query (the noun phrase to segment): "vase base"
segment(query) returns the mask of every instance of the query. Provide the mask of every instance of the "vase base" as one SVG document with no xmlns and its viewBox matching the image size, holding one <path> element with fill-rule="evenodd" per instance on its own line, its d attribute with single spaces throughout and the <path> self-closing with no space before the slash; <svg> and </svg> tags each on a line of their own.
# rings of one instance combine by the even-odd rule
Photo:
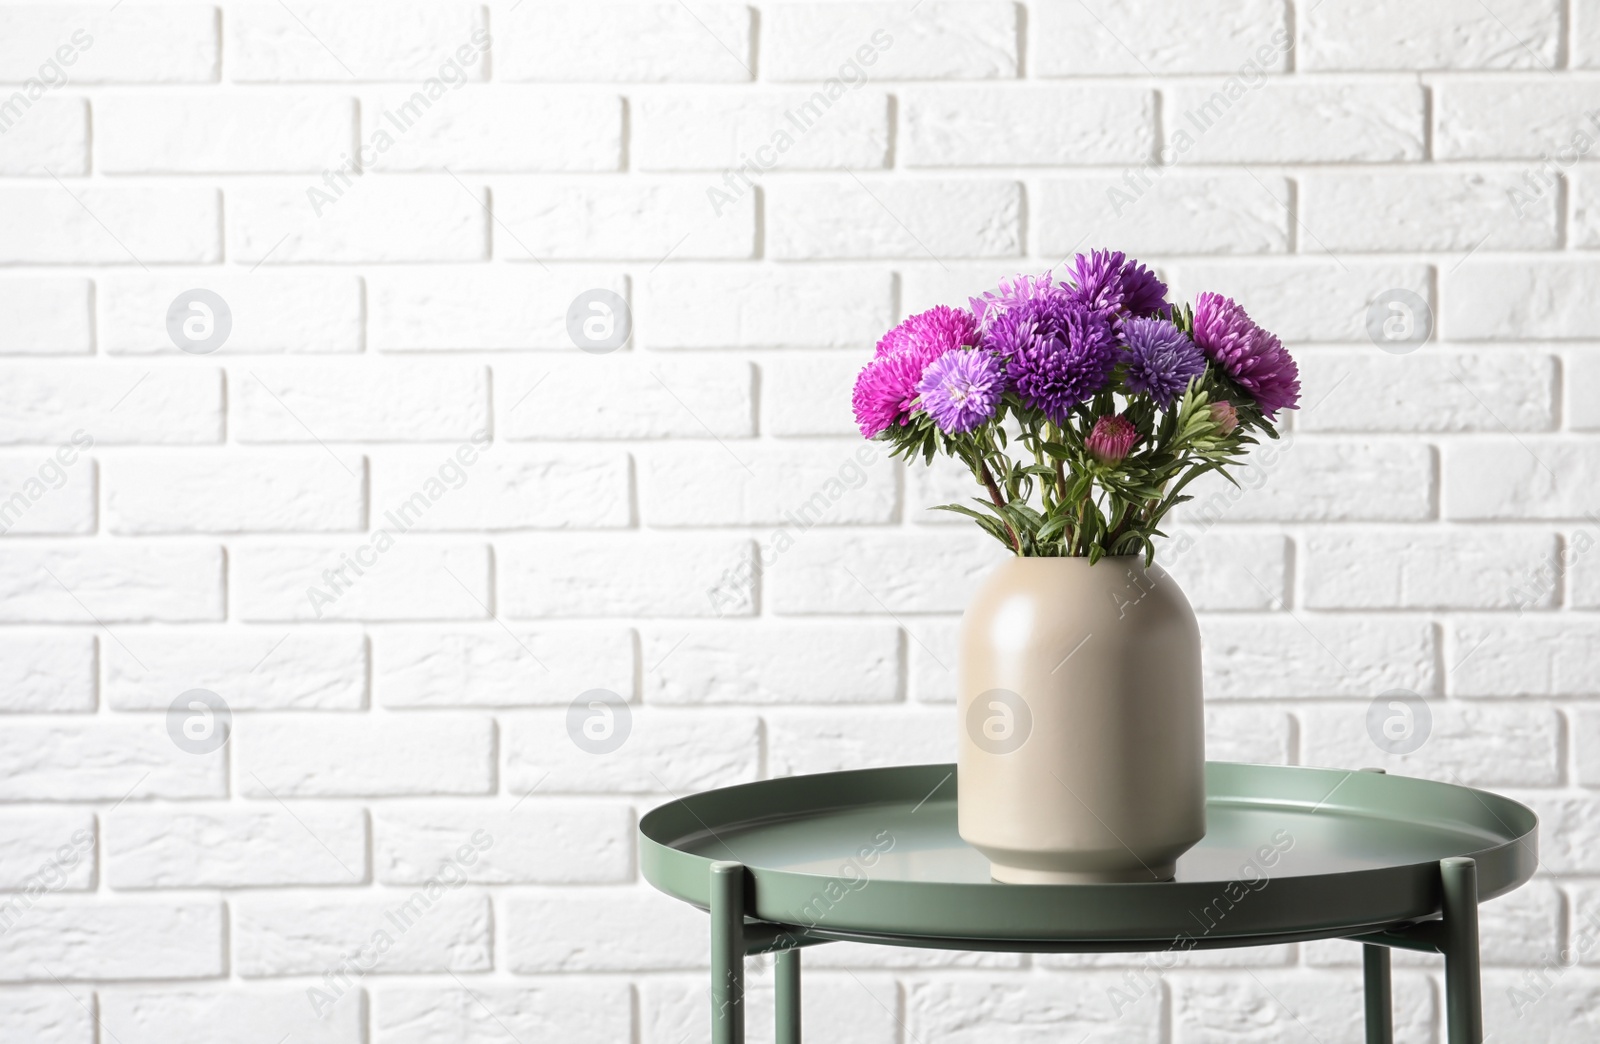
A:
<svg viewBox="0 0 1600 1044">
<path fill-rule="evenodd" d="M 1175 877 L 1175 863 L 1157 864 L 1146 867 L 1070 871 L 1008 866 L 991 862 L 991 877 L 995 882 L 1015 884 L 1090 884 L 1113 883 L 1152 883 L 1170 881 Z"/>
</svg>

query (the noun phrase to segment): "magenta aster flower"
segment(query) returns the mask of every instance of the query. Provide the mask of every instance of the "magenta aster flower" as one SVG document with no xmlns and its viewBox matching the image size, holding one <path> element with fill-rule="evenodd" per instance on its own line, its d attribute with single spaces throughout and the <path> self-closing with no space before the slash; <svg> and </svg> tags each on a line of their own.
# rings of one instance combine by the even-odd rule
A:
<svg viewBox="0 0 1600 1044">
<path fill-rule="evenodd" d="M 1272 420 L 1280 409 L 1297 409 L 1300 388 L 1297 365 L 1276 336 L 1261 328 L 1231 299 L 1212 293 L 1202 293 L 1197 296 L 1194 308 L 1194 341 L 1207 356 L 1218 364 L 1229 377 L 1251 394 L 1266 417 Z"/>
<path fill-rule="evenodd" d="M 1205 371 L 1206 359 L 1190 338 L 1169 321 L 1151 318 L 1129 318 L 1122 323 L 1119 332 L 1129 351 L 1125 382 L 1130 391 L 1147 394 L 1163 409 L 1168 408 L 1184 392 L 1192 378 L 1200 376 Z"/>
<path fill-rule="evenodd" d="M 905 425 L 915 407 L 917 395 L 917 386 L 926 364 L 919 352 L 911 351 L 874 358 L 859 374 L 853 390 L 852 403 L 856 421 L 863 437 L 871 439 L 896 424 Z"/>
<path fill-rule="evenodd" d="M 1097 460 L 1105 464 L 1114 465 L 1121 463 L 1139 440 L 1139 433 L 1132 423 L 1120 415 L 1106 415 L 1097 419 L 1085 444 L 1087 451 Z"/>
<path fill-rule="evenodd" d="M 1167 286 L 1142 264 L 1127 258 L 1123 252 L 1096 250 L 1087 255 L 1078 254 L 1074 259 L 1071 271 L 1072 290 L 1077 299 L 1092 308 L 1123 312 L 1135 316 L 1152 316 L 1168 306 L 1165 298 Z"/>
<path fill-rule="evenodd" d="M 1220 432 L 1223 436 L 1229 435 L 1238 428 L 1238 418 L 1236 410 L 1228 400 L 1220 400 L 1210 404 L 1210 414 L 1212 421 L 1217 424 Z"/>
<path fill-rule="evenodd" d="M 978 324 L 973 315 L 964 309 L 938 305 L 926 311 L 910 316 L 887 333 L 877 344 L 875 358 L 908 351 L 919 352 L 926 362 L 953 348 L 975 346 L 978 341 Z"/>
<path fill-rule="evenodd" d="M 1021 301 L 993 319 L 984 332 L 984 345 L 1005 358 L 1011 384 L 1026 403 L 1041 410 L 1054 423 L 1063 423 L 1073 407 L 1106 387 L 1117 359 L 1118 349 L 1112 333 L 1110 317 L 1071 300 L 1064 288 L 1056 288 L 1049 296 Z"/>
<path fill-rule="evenodd" d="M 932 417 L 940 429 L 948 434 L 958 434 L 970 431 L 989 421 L 995 414 L 1006 384 L 1004 369 L 998 357 L 988 350 L 949 350 L 927 366 L 918 385 L 921 405 Z"/>
</svg>

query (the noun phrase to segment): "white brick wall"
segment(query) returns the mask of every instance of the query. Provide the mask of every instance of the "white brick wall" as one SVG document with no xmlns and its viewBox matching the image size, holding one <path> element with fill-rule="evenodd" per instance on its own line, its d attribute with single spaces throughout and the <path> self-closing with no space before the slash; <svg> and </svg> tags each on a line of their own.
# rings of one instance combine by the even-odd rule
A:
<svg viewBox="0 0 1600 1044">
<path fill-rule="evenodd" d="M 1368 766 L 1505 788 L 1544 816 L 1542 879 L 1484 911 L 1488 1026 L 1498 1040 L 1593 1041 L 1600 964 L 1562 967 L 1531 1006 L 1510 994 L 1600 910 L 1600 262 L 1600 0 L 1396 4 L 1390 0 L 1203 0 L 1181 5 L 1033 0 L 469 0 L 0 3 L 0 715 L 0 906 L 47 882 L 0 941 L 0 1040 L 48 1044 L 245 1042 L 678 1044 L 705 1035 L 705 918 L 642 884 L 633 837 L 638 815 L 675 793 L 790 773 L 951 757 L 955 621 L 997 547 L 928 505 L 968 494 L 949 469 L 908 470 L 854 437 L 848 388 L 872 341 L 898 317 L 1099 245 L 1135 251 L 1186 296 L 1212 288 L 1238 297 L 1297 352 L 1307 406 L 1232 487 L 1203 482 L 1173 528 L 1167 560 L 1203 617 L 1210 752 L 1242 761 Z M 1316 944 L 1192 956 L 1113 1023 L 1104 996 L 1135 963 L 1119 956 L 1029 958 L 832 948 L 809 955 L 808 1018 L 819 1040 L 864 1044 L 1126 1040 L 1188 1044 L 1360 1040 L 1354 947 Z M 1432 700 L 1434 732 L 1414 755 L 1385 756 L 1364 731 L 1368 704 L 1395 688 Z M 1443 1001 L 1437 961 L 1398 957 L 1397 1039 L 1437 1042 Z M 1436 336 L 1409 354 L 1381 351 L 1368 336 L 1368 307 L 1390 290 L 1426 301 Z M 568 314 L 589 290 L 629 302 L 633 337 L 618 350 L 577 351 Z M 607 698 L 632 704 L 623 748 L 593 755 L 568 737 L 568 707 Z M 195 288 L 221 296 L 232 328 L 215 352 L 182 351 L 169 331 Z M 194 689 L 224 700 L 226 746 L 174 740 L 167 710 Z M 769 1039 L 770 978 L 754 972 L 752 1041 Z M 348 974 L 385 927 L 396 937 L 371 975 Z"/>
</svg>

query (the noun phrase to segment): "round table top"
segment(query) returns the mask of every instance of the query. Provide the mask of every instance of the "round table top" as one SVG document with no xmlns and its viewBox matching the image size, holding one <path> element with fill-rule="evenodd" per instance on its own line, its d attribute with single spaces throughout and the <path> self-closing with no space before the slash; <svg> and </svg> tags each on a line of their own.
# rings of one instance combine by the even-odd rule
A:
<svg viewBox="0 0 1600 1044">
<path fill-rule="evenodd" d="M 782 778 L 704 792 L 662 805 L 640 820 L 641 865 L 646 879 L 669 895 L 708 909 L 710 864 L 727 860 L 748 868 L 747 914 L 758 920 L 800 929 L 809 937 L 965 949 L 1058 950 L 1208 948 L 1347 936 L 1394 928 L 1438 914 L 1441 908 L 1440 859 L 1467 855 L 1477 861 L 1480 902 L 1527 882 L 1537 865 L 1537 817 L 1522 803 L 1472 788 L 1383 773 L 1210 762 L 1207 766 L 1207 836 L 1179 860 L 1175 881 L 1057 886 L 992 882 L 986 859 L 957 836 L 955 765 L 904 766 Z"/>
</svg>

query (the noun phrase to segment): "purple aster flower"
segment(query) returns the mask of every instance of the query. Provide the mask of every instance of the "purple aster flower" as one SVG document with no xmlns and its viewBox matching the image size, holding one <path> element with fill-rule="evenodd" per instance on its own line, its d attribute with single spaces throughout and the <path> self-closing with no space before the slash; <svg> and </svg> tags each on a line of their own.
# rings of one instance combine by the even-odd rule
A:
<svg viewBox="0 0 1600 1044">
<path fill-rule="evenodd" d="M 1039 276 L 1020 275 L 1001 281 L 996 291 L 986 292 L 980 297 L 968 298 L 973 314 L 981 325 L 1023 301 L 1046 298 L 1056 291 L 1057 285 L 1054 281 L 1052 270 L 1047 270 Z"/>
<path fill-rule="evenodd" d="M 876 358 L 867 364 L 858 375 L 852 394 L 852 402 L 855 418 L 863 436 L 871 439 L 895 424 L 905 425 L 916 404 L 917 386 L 927 362 L 918 352 L 908 351 Z"/>
<path fill-rule="evenodd" d="M 1161 408 L 1166 409 L 1185 391 L 1191 379 L 1203 374 L 1206 363 L 1205 356 L 1183 332 L 1166 320 L 1150 318 L 1129 318 L 1122 323 L 1119 332 L 1129 351 L 1125 381 L 1129 391 L 1148 394 Z"/>
<path fill-rule="evenodd" d="M 994 319 L 984 333 L 984 345 L 1007 359 L 1008 376 L 1019 394 L 1029 405 L 1042 410 L 1052 422 L 1062 423 L 1076 404 L 1083 402 L 1107 385 L 1119 353 L 1113 336 L 1110 316 L 1071 299 L 1065 289 L 1059 288 L 1047 297 L 1021 301 Z"/>
<path fill-rule="evenodd" d="M 1166 307 L 1166 285 L 1142 264 L 1127 258 L 1123 252 L 1096 250 L 1087 255 L 1079 254 L 1074 259 L 1071 271 L 1073 291 L 1077 299 L 1092 308 L 1124 312 L 1134 316 L 1153 316 Z"/>
<path fill-rule="evenodd" d="M 998 357 L 988 350 L 979 349 L 970 351 L 952 350 L 945 352 L 925 368 L 918 386 L 922 406 L 932 417 L 940 429 L 948 434 L 958 434 L 970 431 L 989 421 L 996 413 L 1006 383 L 1004 369 Z"/>
<path fill-rule="evenodd" d="M 1280 409 L 1297 409 L 1300 388 L 1297 365 L 1277 337 L 1261 328 L 1231 299 L 1212 293 L 1202 293 L 1197 296 L 1194 309 L 1194 341 L 1207 356 L 1218 364 L 1230 378 L 1251 394 L 1265 416 L 1272 420 Z"/>
<path fill-rule="evenodd" d="M 1127 456 L 1140 437 L 1136 427 L 1124 417 L 1117 415 L 1108 415 L 1099 417 L 1084 444 L 1089 454 L 1102 463 L 1113 465 L 1121 463 Z"/>
<path fill-rule="evenodd" d="M 877 344 L 875 358 L 914 350 L 928 361 L 953 348 L 975 346 L 978 340 L 978 323 L 972 314 L 964 309 L 938 305 L 928 310 L 909 317 L 887 333 Z"/>
</svg>

